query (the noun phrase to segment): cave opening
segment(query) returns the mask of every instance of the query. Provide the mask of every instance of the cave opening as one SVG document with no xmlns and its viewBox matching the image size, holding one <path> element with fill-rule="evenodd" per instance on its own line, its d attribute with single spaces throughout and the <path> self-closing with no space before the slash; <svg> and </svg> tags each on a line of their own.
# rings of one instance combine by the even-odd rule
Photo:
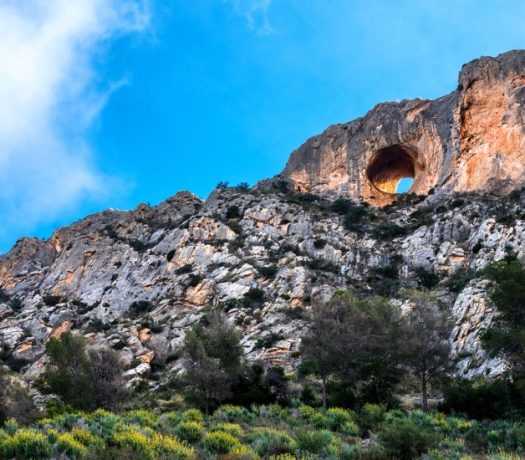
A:
<svg viewBox="0 0 525 460">
<path fill-rule="evenodd" d="M 416 151 L 406 146 L 397 144 L 378 150 L 372 157 L 367 168 L 367 174 L 368 178 L 375 188 L 385 193 L 392 194 L 406 193 L 410 191 L 413 185 L 416 174 L 416 169 L 417 155 Z"/>
</svg>

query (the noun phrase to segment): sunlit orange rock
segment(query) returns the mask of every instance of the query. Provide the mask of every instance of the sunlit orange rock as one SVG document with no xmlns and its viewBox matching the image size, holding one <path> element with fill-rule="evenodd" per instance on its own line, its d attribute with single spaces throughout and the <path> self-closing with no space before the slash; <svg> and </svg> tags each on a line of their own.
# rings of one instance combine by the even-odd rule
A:
<svg viewBox="0 0 525 460">
<path fill-rule="evenodd" d="M 511 51 L 494 58 L 483 57 L 465 65 L 460 73 L 458 89 L 446 96 L 435 100 L 409 100 L 378 105 L 363 117 L 348 123 L 332 126 L 319 136 L 315 136 L 293 152 L 284 170 L 276 179 L 287 181 L 298 191 L 344 196 L 378 205 L 390 203 L 395 199 L 397 187 L 402 177 L 415 180 L 409 192 L 426 195 L 431 189 L 449 191 L 474 191 L 506 193 L 522 185 L 525 179 L 525 51 Z"/>
</svg>

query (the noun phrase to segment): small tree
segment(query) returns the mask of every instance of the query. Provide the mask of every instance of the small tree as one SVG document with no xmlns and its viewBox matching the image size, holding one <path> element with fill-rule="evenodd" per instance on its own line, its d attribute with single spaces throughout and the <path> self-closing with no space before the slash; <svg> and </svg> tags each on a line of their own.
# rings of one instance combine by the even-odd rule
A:
<svg viewBox="0 0 525 460">
<path fill-rule="evenodd" d="M 90 376 L 90 363 L 85 348 L 85 343 L 83 337 L 66 332 L 58 338 L 51 338 L 47 344 L 46 349 L 49 359 L 49 364 L 37 383 L 40 390 L 46 394 L 54 394 L 60 397 L 63 402 L 79 409 L 86 410 L 92 409 L 92 403 L 94 396 L 93 387 Z"/>
<path fill-rule="evenodd" d="M 95 406 L 113 410 L 118 408 L 127 396 L 127 391 L 125 388 L 125 381 L 123 377 L 124 368 L 119 354 L 114 350 L 106 348 L 88 350 L 88 354 L 90 362 L 90 375 L 93 388 L 94 402 Z"/>
<path fill-rule="evenodd" d="M 379 402 L 387 402 L 392 390 L 403 374 L 399 364 L 400 312 L 381 297 L 364 300 L 357 299 L 349 293 L 340 291 L 327 304 L 317 306 L 310 315 L 309 331 L 302 341 L 303 364 L 302 371 L 316 375 L 321 378 L 323 406 L 327 406 L 327 385 L 332 378 L 339 381 L 359 392 L 364 398 Z"/>
<path fill-rule="evenodd" d="M 14 418 L 18 422 L 24 424 L 30 424 L 36 417 L 37 413 L 32 400 L 26 388 L 19 382 L 9 376 L 6 368 L 0 365 L 0 424 L 3 424 L 7 419 Z"/>
<path fill-rule="evenodd" d="M 104 349 L 87 351 L 84 337 L 67 332 L 56 338 L 52 338 L 48 343 L 46 348 L 49 358 L 49 363 L 46 369 L 37 382 L 38 389 L 46 394 L 54 394 L 60 397 L 63 402 L 81 410 L 91 410 L 101 407 L 109 409 L 115 408 L 122 400 L 124 396 L 122 379 L 123 365 L 115 352 Z"/>
<path fill-rule="evenodd" d="M 490 355 L 499 356 L 507 360 L 510 365 L 509 372 L 511 377 L 515 379 L 525 379 L 525 270 L 522 263 L 517 260 L 507 260 L 490 264 L 485 270 L 485 274 L 494 283 L 489 293 L 490 299 L 497 310 L 498 314 L 491 325 L 482 337 L 483 345 Z"/>
<path fill-rule="evenodd" d="M 187 332 L 182 350 L 186 369 L 180 380 L 184 388 L 185 394 L 187 399 L 202 406 L 208 415 L 210 409 L 219 404 L 230 396 L 232 384 L 237 380 L 242 369 L 242 348 L 240 344 L 240 337 L 234 329 L 228 323 L 224 317 L 217 312 L 212 312 L 205 317 L 204 323 Z"/>
<path fill-rule="evenodd" d="M 436 297 L 429 291 L 413 291 L 408 295 L 412 305 L 411 311 L 406 316 L 403 345 L 405 350 L 406 363 L 420 382 L 423 410 L 428 411 L 428 386 L 439 378 L 445 375 L 451 369 L 451 351 L 449 341 L 452 324 L 440 307 Z"/>
<path fill-rule="evenodd" d="M 305 374 L 312 374 L 317 376 L 321 379 L 322 401 L 323 408 L 327 408 L 327 386 L 330 378 L 341 370 L 341 362 L 345 357 L 344 348 L 341 343 L 346 335 L 345 326 L 347 318 L 346 300 L 342 294 L 333 298 L 330 302 L 314 307 L 307 318 L 309 322 L 309 329 L 306 335 L 301 340 L 301 351 L 303 358 L 301 365 L 301 372 Z"/>
</svg>

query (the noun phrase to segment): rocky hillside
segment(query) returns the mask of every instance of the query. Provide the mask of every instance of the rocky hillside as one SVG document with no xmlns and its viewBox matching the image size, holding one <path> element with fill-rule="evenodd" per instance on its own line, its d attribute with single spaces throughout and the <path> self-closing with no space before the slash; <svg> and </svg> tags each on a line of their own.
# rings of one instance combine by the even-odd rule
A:
<svg viewBox="0 0 525 460">
<path fill-rule="evenodd" d="M 482 60 L 463 69 L 462 77 L 477 75 L 473 69 L 491 69 L 496 82 L 512 80 L 512 102 L 505 106 L 513 115 L 500 120 L 513 133 L 507 146 L 511 149 L 500 171 L 510 171 L 504 189 L 482 188 L 476 191 L 459 191 L 438 185 L 467 174 L 458 166 L 476 156 L 482 139 L 462 144 L 447 180 L 418 178 L 423 171 L 442 174 L 451 157 L 429 164 L 421 149 L 401 143 L 409 133 L 424 132 L 412 129 L 431 107 L 472 93 L 463 87 L 440 102 L 379 106 L 362 120 L 332 128 L 321 137 L 311 140 L 293 154 L 283 175 L 253 187 L 218 187 L 205 202 L 185 191 L 154 207 L 141 205 L 132 211 L 107 210 L 57 231 L 47 241 L 25 238 L 19 240 L 10 252 L 0 257 L 0 339 L 3 361 L 30 381 L 44 368 L 46 340 L 69 330 L 84 334 L 95 345 L 107 345 L 121 351 L 131 383 L 142 381 L 153 387 L 181 368 L 177 354 L 187 328 L 198 321 L 209 306 L 221 308 L 241 331 L 247 358 L 292 368 L 298 364 L 300 339 L 305 327 L 304 312 L 332 296 L 337 289 L 349 289 L 360 295 L 383 295 L 401 304 L 403 289 L 422 285 L 435 288 L 456 323 L 451 338 L 460 376 L 496 375 L 502 371 L 502 363 L 487 359 L 479 344 L 479 334 L 494 316 L 486 301 L 486 284 L 479 271 L 490 262 L 512 254 L 525 260 L 524 192 L 522 188 L 523 122 L 519 93 L 523 99 L 523 78 L 508 77 L 525 70 L 525 53 L 515 51 L 493 60 Z M 372 138 L 398 117 L 380 115 L 400 107 L 412 107 L 402 131 L 397 124 L 397 137 L 384 137 L 368 144 L 380 149 L 368 169 L 358 162 L 345 163 L 345 171 L 366 171 L 369 186 L 381 194 L 404 177 L 415 176 L 414 188 L 421 196 L 388 194 L 389 205 L 379 208 L 360 203 L 353 191 L 363 178 L 348 176 L 350 187 L 310 187 L 316 194 L 307 193 L 293 177 L 299 163 L 314 176 L 335 143 L 347 150 L 356 139 Z M 464 119 L 481 126 L 493 99 L 486 99 L 487 111 L 472 112 Z M 450 129 L 450 118 L 435 115 L 430 118 L 439 133 Z M 493 160 L 502 152 L 490 150 L 497 144 L 484 143 L 484 157 Z M 339 143 L 339 133 L 352 132 L 349 143 Z M 480 184 L 485 179 L 476 168 L 474 177 Z M 320 141 L 321 150 L 311 147 Z"/>
<path fill-rule="evenodd" d="M 382 209 L 356 205 L 346 200 L 329 201 L 312 195 L 261 188 L 251 190 L 232 188 L 217 189 L 205 203 L 185 191 L 156 207 L 140 206 L 132 212 L 108 211 L 94 215 L 55 233 L 49 241 L 22 239 L 0 261 L 0 281 L 3 288 L 0 331 L 4 360 L 30 378 L 39 372 L 45 362 L 44 347 L 47 339 L 69 329 L 85 333 L 91 342 L 120 349 L 127 362 L 129 378 L 147 377 L 152 371 L 167 375 L 178 366 L 177 353 L 187 327 L 197 321 L 208 305 L 220 306 L 242 331 L 246 357 L 291 367 L 298 363 L 299 338 L 304 327 L 303 312 L 331 296 L 336 289 L 350 289 L 360 295 L 379 294 L 396 299 L 401 288 L 419 285 L 436 286 L 443 302 L 449 306 L 456 325 L 452 338 L 461 373 L 471 376 L 477 373 L 498 374 L 501 364 L 487 360 L 478 343 L 479 332 L 491 319 L 492 312 L 487 306 L 484 281 L 475 274 L 489 262 L 513 253 L 525 257 L 525 226 L 522 212 L 525 195 L 516 192 L 504 199 L 485 195 L 431 195 L 424 199 L 405 196 L 400 202 Z"/>
</svg>

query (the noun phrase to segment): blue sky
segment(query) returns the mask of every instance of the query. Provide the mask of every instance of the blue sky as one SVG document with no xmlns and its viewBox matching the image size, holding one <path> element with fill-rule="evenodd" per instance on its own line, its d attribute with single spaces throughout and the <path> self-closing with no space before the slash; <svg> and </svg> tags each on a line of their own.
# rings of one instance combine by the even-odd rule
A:
<svg viewBox="0 0 525 460">
<path fill-rule="evenodd" d="M 110 0 L 3 0 L 0 4 L 0 213 L 4 217 L 0 233 L 0 251 L 6 251 L 20 235 L 47 237 L 56 228 L 104 208 L 131 209 L 141 202 L 157 203 L 180 190 L 189 190 L 204 198 L 219 181 L 252 183 L 280 172 L 292 150 L 333 123 L 347 121 L 362 115 L 379 102 L 417 97 L 435 98 L 454 90 L 461 65 L 481 55 L 491 55 L 525 46 L 525 3 L 521 0 L 444 0 L 440 2 L 368 0 Z"/>
</svg>

